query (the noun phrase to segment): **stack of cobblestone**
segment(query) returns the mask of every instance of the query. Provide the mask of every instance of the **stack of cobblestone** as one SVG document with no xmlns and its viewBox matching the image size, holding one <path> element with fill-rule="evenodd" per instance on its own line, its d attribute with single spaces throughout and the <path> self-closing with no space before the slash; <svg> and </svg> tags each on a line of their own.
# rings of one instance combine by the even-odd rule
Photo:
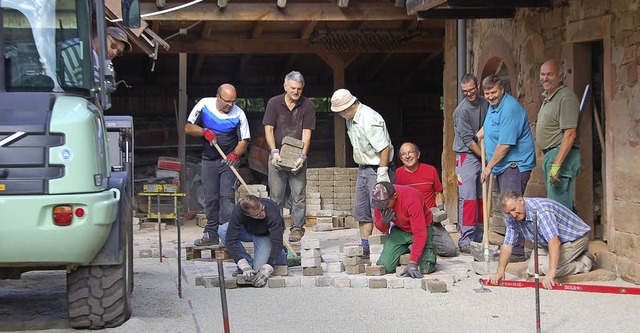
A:
<svg viewBox="0 0 640 333">
<path fill-rule="evenodd" d="M 301 264 L 303 271 L 303 276 L 313 276 L 322 275 L 323 272 L 321 264 L 322 260 L 321 256 L 320 243 L 319 239 L 302 238 L 301 243 Z"/>
<path fill-rule="evenodd" d="M 355 192 L 355 186 L 357 178 L 357 168 L 345 168 L 332 167 L 328 168 L 311 168 L 307 169 L 307 216 L 348 216 L 352 214 Z"/>
<path fill-rule="evenodd" d="M 252 193 L 258 197 L 264 198 L 268 198 L 269 196 L 266 185 L 258 184 L 253 184 L 247 186 L 251 191 Z M 235 194 L 235 198 L 236 202 L 237 202 L 249 193 L 246 188 L 242 185 L 236 190 Z"/>
</svg>

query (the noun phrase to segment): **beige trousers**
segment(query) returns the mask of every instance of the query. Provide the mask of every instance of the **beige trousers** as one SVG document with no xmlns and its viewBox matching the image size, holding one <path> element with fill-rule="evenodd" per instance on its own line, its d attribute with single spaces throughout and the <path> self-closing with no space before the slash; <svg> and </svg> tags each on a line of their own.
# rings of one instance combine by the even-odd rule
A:
<svg viewBox="0 0 640 333">
<path fill-rule="evenodd" d="M 582 254 L 586 248 L 589 241 L 587 234 L 573 241 L 561 244 L 560 249 L 560 253 L 558 265 L 555 276 L 558 277 L 585 272 L 588 272 L 591 268 L 592 264 L 590 260 Z M 543 275 L 547 274 L 549 267 L 548 247 L 538 246 L 538 264 L 539 274 Z M 535 272 L 535 266 L 533 252 L 529 262 L 527 272 L 530 276 L 534 276 Z"/>
</svg>

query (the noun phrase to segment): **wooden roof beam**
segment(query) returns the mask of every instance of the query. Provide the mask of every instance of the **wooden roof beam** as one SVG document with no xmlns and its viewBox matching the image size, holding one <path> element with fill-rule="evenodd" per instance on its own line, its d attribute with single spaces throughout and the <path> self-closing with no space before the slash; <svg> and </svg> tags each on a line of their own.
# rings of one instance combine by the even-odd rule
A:
<svg viewBox="0 0 640 333">
<path fill-rule="evenodd" d="M 319 43 L 312 43 L 307 40 L 297 39 L 234 39 L 232 43 L 230 39 L 211 39 L 207 40 L 173 40 L 170 44 L 170 49 L 165 52 L 174 53 L 178 53 L 182 52 L 194 54 L 200 53 L 221 54 L 243 54 L 247 53 L 260 54 L 278 54 L 301 53 L 330 53 Z M 442 41 L 438 38 L 422 38 L 413 40 L 402 46 L 396 49 L 387 51 L 386 53 L 430 53 L 442 50 Z M 353 50 L 353 52 L 360 53 L 379 53 L 381 50 L 373 50 L 364 48 L 360 50 Z"/>
<path fill-rule="evenodd" d="M 312 21 L 305 23 L 300 33 L 300 39 L 309 39 L 314 30 L 318 23 L 317 21 Z"/>
<path fill-rule="evenodd" d="M 402 8 L 394 6 L 393 2 L 371 3 L 354 2 L 348 8 L 340 8 L 334 4 L 328 3 L 291 3 L 287 5 L 286 10 L 264 4 L 252 3 L 230 3 L 222 10 L 215 4 L 201 3 L 179 10 L 157 15 L 147 16 L 144 20 L 153 21 L 275 21 L 339 21 L 370 20 L 379 21 L 415 19 Z M 140 3 L 140 10 L 143 15 L 158 11 L 154 3 Z M 172 8 L 167 6 L 166 10 Z"/>
</svg>

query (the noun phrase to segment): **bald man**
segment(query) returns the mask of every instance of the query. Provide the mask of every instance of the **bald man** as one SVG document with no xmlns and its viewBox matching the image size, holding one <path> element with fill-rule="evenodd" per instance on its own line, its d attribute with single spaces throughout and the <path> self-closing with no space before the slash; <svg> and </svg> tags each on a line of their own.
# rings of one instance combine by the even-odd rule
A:
<svg viewBox="0 0 640 333">
<path fill-rule="evenodd" d="M 195 246 L 219 245 L 218 227 L 222 224 L 228 222 L 234 206 L 234 188 L 235 176 L 230 168 L 236 164 L 239 157 L 245 153 L 250 140 L 250 134 L 248 122 L 244 111 L 236 105 L 237 97 L 236 89 L 230 84 L 222 84 L 217 91 L 216 97 L 207 97 L 200 100 L 194 107 L 189 115 L 185 129 L 186 134 L 202 138 L 203 149 L 202 156 L 201 175 L 207 221 L 202 237 L 194 242 Z M 222 156 L 213 144 L 218 145 L 226 156 Z"/>
<path fill-rule="evenodd" d="M 563 76 L 559 64 L 554 60 L 549 60 L 542 64 L 540 71 L 540 82 L 544 90 L 543 95 L 543 101 L 538 116 L 536 128 L 536 144 L 544 153 L 542 166 L 548 198 L 553 199 L 575 212 L 574 201 L 574 181 L 578 174 L 580 167 L 580 161 L 579 142 L 577 132 L 580 111 L 578 98 L 572 90 L 563 84 Z"/>
</svg>

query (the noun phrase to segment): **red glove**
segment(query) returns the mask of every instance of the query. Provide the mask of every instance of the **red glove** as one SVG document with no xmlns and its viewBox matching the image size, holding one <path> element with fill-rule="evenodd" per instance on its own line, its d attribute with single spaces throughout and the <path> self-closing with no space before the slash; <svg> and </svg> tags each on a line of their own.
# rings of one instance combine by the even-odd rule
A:
<svg viewBox="0 0 640 333">
<path fill-rule="evenodd" d="M 208 141 L 212 144 L 217 142 L 217 137 L 215 133 L 211 130 L 208 128 L 204 128 L 202 131 L 203 135 L 207 141 Z"/>
<path fill-rule="evenodd" d="M 238 158 L 237 152 L 233 151 L 226 156 L 226 160 L 223 161 L 223 163 L 231 167 L 236 165 Z"/>
</svg>

